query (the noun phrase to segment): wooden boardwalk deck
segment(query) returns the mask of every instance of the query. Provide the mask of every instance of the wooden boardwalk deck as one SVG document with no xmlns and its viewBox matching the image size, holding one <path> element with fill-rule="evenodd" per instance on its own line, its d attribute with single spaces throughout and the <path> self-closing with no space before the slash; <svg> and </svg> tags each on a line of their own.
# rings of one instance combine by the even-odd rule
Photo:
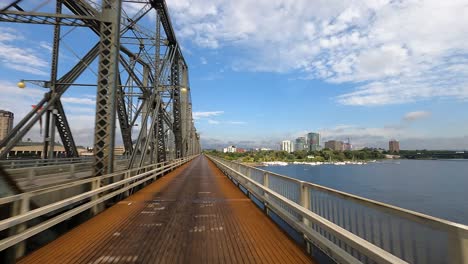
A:
<svg viewBox="0 0 468 264">
<path fill-rule="evenodd" d="M 59 238 L 20 260 L 19 263 L 197 263 L 314 263 L 314 261 L 282 231 L 260 210 L 225 176 L 209 161 L 203 155 L 153 183 L 86 222 L 75 228 Z"/>
</svg>

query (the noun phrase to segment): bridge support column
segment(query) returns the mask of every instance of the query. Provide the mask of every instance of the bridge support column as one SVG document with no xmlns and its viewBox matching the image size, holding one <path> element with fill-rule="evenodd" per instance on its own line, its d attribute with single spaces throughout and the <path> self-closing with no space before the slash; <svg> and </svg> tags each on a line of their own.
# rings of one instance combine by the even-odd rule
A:
<svg viewBox="0 0 468 264">
<path fill-rule="evenodd" d="M 114 146 L 115 127 L 116 115 L 115 106 L 118 82 L 118 70 L 120 43 L 121 0 L 108 0 L 103 2 L 101 17 L 100 36 L 100 55 L 99 62 L 98 83 L 96 101 L 95 133 L 94 138 L 94 154 L 95 158 L 94 171 L 95 177 L 113 172 Z"/>
<path fill-rule="evenodd" d="M 182 128 L 182 113 L 181 95 L 179 57 L 180 57 L 178 52 L 176 49 L 174 59 L 172 63 L 171 70 L 171 83 L 173 87 L 172 95 L 173 101 L 173 131 L 175 139 L 175 157 L 176 159 L 184 157 L 183 148 L 183 135 Z"/>
</svg>

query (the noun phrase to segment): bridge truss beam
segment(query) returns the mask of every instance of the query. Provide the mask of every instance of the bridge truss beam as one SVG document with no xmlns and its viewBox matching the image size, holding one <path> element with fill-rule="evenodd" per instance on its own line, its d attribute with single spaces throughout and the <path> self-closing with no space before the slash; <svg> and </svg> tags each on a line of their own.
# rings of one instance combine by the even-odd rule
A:
<svg viewBox="0 0 468 264">
<path fill-rule="evenodd" d="M 0 22 L 51 25 L 56 28 L 52 58 L 52 67 L 57 64 L 63 38 L 60 34 L 60 27 L 70 27 L 89 28 L 100 40 L 65 74 L 61 78 L 57 78 L 56 69 L 51 69 L 51 79 L 43 82 L 50 90 L 44 97 L 14 128 L 0 144 L 0 158 L 6 158 L 11 150 L 45 114 L 50 115 L 51 125 L 50 137 L 55 134 L 56 128 L 66 150 L 67 156 L 74 157 L 78 155 L 75 141 L 73 137 L 73 123 L 66 114 L 67 104 L 61 101 L 61 97 L 70 87 L 79 86 L 76 82 L 87 69 L 92 69 L 93 62 L 98 58 L 96 89 L 96 103 L 94 137 L 95 176 L 112 172 L 116 128 L 119 128 L 126 154 L 131 155 L 130 168 L 198 153 L 200 149 L 199 137 L 193 124 L 188 68 L 174 33 L 166 4 L 164 0 L 134 0 L 130 1 L 114 0 L 103 0 L 100 7 L 86 0 L 55 0 L 56 13 L 50 11 L 51 1 L 44 0 L 44 10 L 32 10 L 26 1 L 10 0 L 0 12 Z M 153 21 L 153 25 L 148 26 L 149 21 Z M 144 19 L 150 16 L 157 19 Z M 45 146 L 50 150 L 54 146 Z"/>
</svg>

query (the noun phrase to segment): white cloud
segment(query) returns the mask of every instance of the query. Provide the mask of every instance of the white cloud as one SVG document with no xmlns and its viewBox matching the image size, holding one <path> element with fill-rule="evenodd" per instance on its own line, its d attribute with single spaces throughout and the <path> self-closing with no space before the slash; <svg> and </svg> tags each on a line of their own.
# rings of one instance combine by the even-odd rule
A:
<svg viewBox="0 0 468 264">
<path fill-rule="evenodd" d="M 31 110 L 32 105 L 35 105 L 43 96 L 46 91 L 38 88 L 27 87 L 23 89 L 18 88 L 16 84 L 11 82 L 0 80 L 0 84 L 2 95 L 0 98 L 0 108 L 9 111 L 14 112 L 16 122 L 20 118 L 22 118 L 25 114 Z"/>
<path fill-rule="evenodd" d="M 48 51 L 48 52 L 52 52 L 52 48 L 53 49 L 51 45 L 48 43 L 44 41 L 41 41 L 39 44 L 40 47 Z"/>
<path fill-rule="evenodd" d="M 413 111 L 415 112 L 410 112 L 404 115 L 403 120 L 408 121 L 413 121 L 429 117 L 431 114 L 430 112 L 424 111 Z"/>
<path fill-rule="evenodd" d="M 87 98 L 69 97 L 62 97 L 61 100 L 64 103 L 80 104 L 89 105 L 94 105 L 96 104 L 95 99 Z"/>
<path fill-rule="evenodd" d="M 23 38 L 18 32 L 11 28 L 5 27 L 0 27 L 0 60 L 3 66 L 9 68 L 24 72 L 42 76 L 47 76 L 46 68 L 48 67 L 48 62 L 44 60 L 38 56 L 38 52 L 31 48 L 23 47 L 19 45 L 22 43 Z"/>
<path fill-rule="evenodd" d="M 208 124 L 219 125 L 219 124 L 230 125 L 244 125 L 248 123 L 241 121 L 222 121 L 210 119 L 208 119 Z"/>
<path fill-rule="evenodd" d="M 193 117 L 194 119 L 207 118 L 217 116 L 224 114 L 224 111 L 209 111 L 205 112 L 193 112 Z"/>
<path fill-rule="evenodd" d="M 216 120 L 209 119 L 208 122 L 210 124 L 216 124 L 214 125 L 220 124 L 220 122 Z"/>
<path fill-rule="evenodd" d="M 32 105 L 36 105 L 43 97 L 47 90 L 45 89 L 30 87 L 28 86 L 23 89 L 17 88 L 16 83 L 0 80 L 0 84 L 2 95 L 0 98 L 0 109 L 10 111 L 14 113 L 14 126 L 28 113 L 32 110 Z M 71 100 L 77 103 L 86 105 L 78 107 L 78 104 L 69 105 L 71 97 L 65 97 L 60 100 L 62 100 L 74 138 L 77 144 L 91 146 L 93 142 L 94 121 L 95 115 L 94 116 L 95 109 L 87 106 L 89 102 L 87 101 L 79 101 Z M 30 138 L 37 141 L 43 140 L 39 130 L 39 124 L 35 124 L 32 128 L 26 135 L 25 138 Z M 59 140 L 58 135 L 55 139 Z M 43 116 L 43 121 L 45 120 Z"/>
<path fill-rule="evenodd" d="M 233 125 L 244 125 L 248 123 L 241 121 L 228 121 L 225 123 Z"/>
<path fill-rule="evenodd" d="M 225 47 L 239 47 L 233 63 L 233 69 L 242 70 L 280 72 L 299 72 L 308 78 L 320 79 L 337 83 L 350 83 L 356 88 L 336 98 L 339 103 L 350 105 L 372 105 L 399 104 L 434 98 L 449 98 L 459 100 L 468 100 L 468 69 L 467 65 L 468 45 L 468 7 L 465 0 L 440 1 L 436 0 L 413 1 L 367 0 L 347 1 L 341 0 L 315 1 L 312 8 L 309 0 L 258 0 L 253 3 L 249 0 L 175 0 L 168 2 L 180 37 L 193 41 L 196 45 L 215 49 Z"/>
</svg>

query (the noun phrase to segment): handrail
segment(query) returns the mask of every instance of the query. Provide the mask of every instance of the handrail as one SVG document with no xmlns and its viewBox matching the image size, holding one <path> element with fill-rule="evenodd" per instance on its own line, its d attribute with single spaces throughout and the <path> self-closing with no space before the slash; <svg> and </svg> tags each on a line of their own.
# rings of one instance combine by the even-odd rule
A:
<svg viewBox="0 0 468 264">
<path fill-rule="evenodd" d="M 319 247 L 335 253 L 332 257 L 343 261 L 343 250 L 365 263 L 374 263 L 370 259 L 379 263 L 395 263 L 390 259 L 380 259 L 390 253 L 397 257 L 399 261 L 407 261 L 411 263 L 468 263 L 468 226 L 452 222 L 350 194 L 315 184 L 294 179 L 286 176 L 234 162 L 225 160 L 218 157 L 207 156 L 219 167 L 251 193 L 295 229 L 305 234 Z M 350 237 L 343 239 L 343 233 Z"/>
<path fill-rule="evenodd" d="M 41 159 L 12 159 L 0 160 L 0 165 L 6 169 L 10 170 L 11 169 L 25 168 L 37 166 L 47 166 L 64 164 L 81 163 L 93 163 L 93 157 L 91 156 L 89 157 L 67 158 Z M 117 156 L 116 161 L 124 160 L 128 160 L 127 156 Z"/>
<path fill-rule="evenodd" d="M 0 251 L 19 243 L 32 236 L 75 215 L 91 208 L 96 211 L 95 206 L 117 195 L 125 193 L 132 188 L 142 184 L 152 179 L 156 179 L 160 175 L 177 167 L 197 157 L 199 155 L 194 155 L 185 158 L 149 165 L 139 168 L 135 168 L 97 177 L 90 178 L 60 185 L 11 196 L 0 199 L 0 205 L 15 203 L 19 204 L 21 213 L 0 221 L 0 231 L 17 226 L 23 226 L 30 220 L 61 209 L 68 209 L 47 221 L 28 228 L 25 227 L 21 228 L 23 231 L 15 235 L 0 240 Z M 30 210 L 29 205 L 30 200 L 36 196 L 51 192 L 60 191 L 74 186 L 91 184 L 91 190 L 33 210 Z M 116 176 L 123 176 L 123 179 L 101 186 L 100 184 L 106 180 Z M 70 209 L 69 206 L 83 201 L 84 203 L 75 208 Z M 100 198 L 99 194 L 104 194 Z"/>
<path fill-rule="evenodd" d="M 418 212 L 396 206 L 363 197 L 348 193 L 343 191 L 337 190 L 324 186 L 312 183 L 299 180 L 283 175 L 258 168 L 255 169 L 281 178 L 300 183 L 319 190 L 339 195 L 347 199 L 351 199 L 363 203 L 365 203 L 370 206 L 376 206 L 381 209 L 383 208 L 387 209 L 392 212 L 405 213 L 404 217 L 416 221 L 418 221 L 422 219 L 427 220 L 434 224 L 434 228 L 440 228 L 444 230 L 449 226 L 452 228 L 460 228 L 468 231 L 468 226 L 462 224 L 439 218 Z M 241 163 L 235 162 L 233 162 L 239 164 Z"/>
<path fill-rule="evenodd" d="M 8 173 L 13 180 L 22 187 L 24 191 L 28 191 L 39 188 L 43 186 L 57 185 L 58 183 L 69 182 L 77 178 L 92 177 L 92 166 L 93 162 L 90 161 L 86 162 L 79 162 L 78 162 L 53 164 L 32 167 L 30 166 L 21 167 L 7 170 Z M 128 160 L 122 159 L 114 161 L 114 167 L 116 172 L 127 169 Z"/>
<path fill-rule="evenodd" d="M 27 192 L 30 197 L 41 195 L 52 192 L 80 185 L 82 185 L 94 182 L 98 180 L 101 181 L 120 175 L 127 173 L 131 174 L 138 171 L 143 170 L 156 166 L 164 166 L 176 162 L 177 160 L 167 161 L 160 163 L 148 165 L 138 168 L 134 168 L 116 172 L 109 174 L 104 175 L 95 177 L 90 177 L 83 179 L 76 180 L 72 182 L 63 183 L 48 187 L 38 189 Z M 0 198 L 0 205 L 20 200 L 25 193 L 21 193 L 23 194 L 19 194 L 2 198 Z"/>
</svg>

